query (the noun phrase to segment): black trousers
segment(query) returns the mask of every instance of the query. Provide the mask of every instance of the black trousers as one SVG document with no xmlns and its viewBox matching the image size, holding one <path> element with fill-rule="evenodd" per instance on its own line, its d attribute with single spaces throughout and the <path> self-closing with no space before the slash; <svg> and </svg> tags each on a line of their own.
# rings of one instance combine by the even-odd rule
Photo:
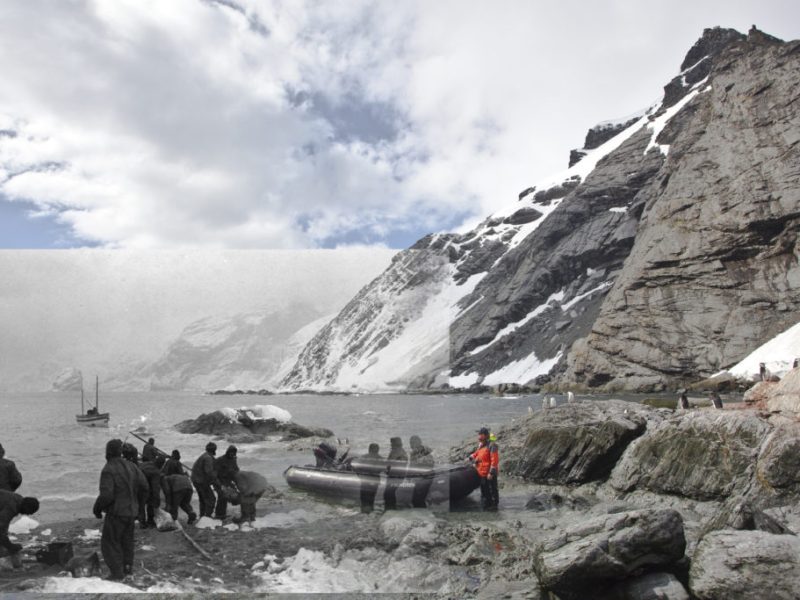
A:
<svg viewBox="0 0 800 600">
<path fill-rule="evenodd" d="M 491 479 L 489 481 L 489 490 L 491 497 L 492 502 L 491 504 L 492 508 L 497 509 L 499 505 L 498 475 L 496 475 Z"/>
<path fill-rule="evenodd" d="M 208 484 L 193 482 L 198 493 L 200 517 L 206 516 L 212 518 L 216 502 L 216 498 L 211 486 Z"/>
<path fill-rule="evenodd" d="M 227 501 L 223 494 L 220 492 L 217 497 L 216 501 L 215 516 L 219 518 L 224 518 L 227 514 Z"/>
<path fill-rule="evenodd" d="M 132 572 L 134 556 L 134 517 L 123 517 L 107 514 L 104 521 L 101 539 L 101 550 L 105 563 L 109 567 L 112 579 L 122 579 L 126 573 Z"/>
<path fill-rule="evenodd" d="M 182 509 L 193 522 L 192 517 L 196 517 L 191 505 L 191 499 L 194 492 L 190 489 L 185 489 L 173 493 L 171 497 L 166 499 L 168 510 L 173 519 L 177 520 L 178 516 L 178 508 Z"/>
<path fill-rule="evenodd" d="M 490 479 L 486 477 L 481 478 L 480 488 L 481 494 L 481 505 L 484 510 L 493 510 L 498 508 L 499 502 L 499 494 L 498 489 L 497 476 Z"/>
</svg>

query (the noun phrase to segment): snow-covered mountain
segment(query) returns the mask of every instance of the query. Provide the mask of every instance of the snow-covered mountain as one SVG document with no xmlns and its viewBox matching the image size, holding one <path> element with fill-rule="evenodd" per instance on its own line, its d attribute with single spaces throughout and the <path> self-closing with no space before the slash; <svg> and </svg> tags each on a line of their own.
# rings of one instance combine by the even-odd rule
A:
<svg viewBox="0 0 800 600">
<path fill-rule="evenodd" d="M 732 29 L 707 29 L 686 56 L 679 74 L 665 86 L 663 101 L 637 115 L 592 127 L 583 148 L 572 152 L 569 169 L 523 191 L 518 201 L 493 215 L 467 234 L 431 234 L 395 257 L 391 266 L 365 288 L 309 342 L 282 383 L 288 389 L 380 390 L 551 381 L 563 387 L 649 390 L 712 374 L 741 360 L 749 351 L 800 320 L 800 272 L 797 233 L 800 228 L 800 120 L 800 42 L 783 42 L 754 29 L 746 36 Z"/>
<path fill-rule="evenodd" d="M 205 391 L 220 389 L 271 389 L 287 372 L 308 340 L 333 316 L 321 317 L 315 308 L 304 304 L 293 304 L 284 308 L 274 308 L 238 314 L 204 318 L 189 324 L 169 346 L 160 358 L 151 364 L 141 365 L 131 373 L 118 376 L 106 386 L 112 389 L 188 390 Z"/>
</svg>

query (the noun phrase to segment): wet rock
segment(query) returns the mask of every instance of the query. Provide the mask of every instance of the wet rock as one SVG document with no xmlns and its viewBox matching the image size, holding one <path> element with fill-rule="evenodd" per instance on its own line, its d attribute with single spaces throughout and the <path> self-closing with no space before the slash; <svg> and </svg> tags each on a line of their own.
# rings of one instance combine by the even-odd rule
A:
<svg viewBox="0 0 800 600">
<path fill-rule="evenodd" d="M 578 497 L 563 496 L 557 493 L 549 493 L 545 492 L 533 495 L 525 504 L 526 509 L 538 512 L 562 508 L 568 508 L 572 510 L 579 510 L 589 508 L 590 504 L 586 499 Z"/>
<path fill-rule="evenodd" d="M 235 417 L 224 411 L 215 411 L 210 413 L 205 413 L 194 419 L 185 420 L 175 425 L 175 429 L 181 433 L 214 435 L 224 437 L 230 441 L 238 440 L 242 443 L 253 441 L 259 441 L 275 435 L 282 434 L 282 440 L 287 441 L 307 437 L 316 436 L 328 438 L 334 435 L 332 431 L 322 428 L 308 427 L 291 422 L 283 422 L 273 418 L 261 419 L 254 419 L 242 411 L 236 411 Z"/>
<path fill-rule="evenodd" d="M 707 534 L 700 542 L 694 554 L 690 571 L 690 590 L 695 597 L 701 600 L 716 600 L 722 598 L 729 600 L 761 600 L 767 597 L 771 600 L 796 599 L 800 584 L 800 539 L 790 535 L 776 535 L 761 531 L 739 531 L 723 530 Z"/>
<path fill-rule="evenodd" d="M 591 597 L 600 589 L 606 589 L 613 584 L 625 580 L 643 568 L 668 570 L 684 557 L 686 543 L 682 518 L 676 510 L 637 511 L 598 517 L 566 530 L 541 544 L 535 549 L 534 568 L 542 587 L 551 591 L 563 600 L 576 600 Z"/>
<path fill-rule="evenodd" d="M 623 492 L 641 489 L 664 494 L 673 494 L 698 500 L 722 500 L 747 488 L 751 480 L 761 444 L 772 428 L 766 421 L 749 412 L 737 411 L 699 410 L 673 416 L 648 429 L 647 433 L 630 445 L 609 479 L 614 488 Z"/>
<path fill-rule="evenodd" d="M 649 573 L 617 584 L 606 594 L 596 600 L 689 600 L 689 595 L 682 583 L 672 573 L 657 572 L 659 573 Z"/>
<path fill-rule="evenodd" d="M 578 484 L 606 478 L 629 443 L 645 432 L 648 418 L 659 419 L 658 413 L 648 407 L 620 401 L 605 401 L 562 405 L 554 409 L 536 412 L 499 431 L 498 438 L 503 445 L 504 472 L 527 480 L 541 483 Z"/>
</svg>

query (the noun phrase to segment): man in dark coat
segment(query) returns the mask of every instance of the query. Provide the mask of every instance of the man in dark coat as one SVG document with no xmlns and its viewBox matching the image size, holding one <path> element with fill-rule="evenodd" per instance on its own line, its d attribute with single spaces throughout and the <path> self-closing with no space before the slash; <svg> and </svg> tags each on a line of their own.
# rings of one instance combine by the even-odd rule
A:
<svg viewBox="0 0 800 600">
<path fill-rule="evenodd" d="M 134 523 L 140 512 L 140 507 L 146 500 L 149 493 L 149 486 L 145 477 L 138 467 L 129 461 L 122 458 L 122 440 L 115 439 L 108 442 L 106 446 L 106 464 L 101 471 L 98 496 L 93 507 L 94 515 L 98 518 L 105 516 L 101 540 L 101 549 L 103 557 L 111 572 L 110 579 L 119 581 L 126 575 L 132 574 L 134 557 Z"/>
<path fill-rule="evenodd" d="M 11 542 L 8 536 L 9 525 L 12 519 L 18 515 L 30 515 L 36 513 L 39 508 L 39 503 L 37 499 L 32 497 L 25 497 L 7 490 L 0 490 L 0 548 L 4 548 L 11 557 L 13 564 L 17 567 L 21 565 L 17 555 L 22 548 L 21 545 Z"/>
<path fill-rule="evenodd" d="M 434 461 L 431 449 L 423 444 L 420 437 L 416 435 L 412 435 L 410 438 L 410 446 L 411 450 L 410 455 L 410 463 L 425 466 L 434 466 Z"/>
<path fill-rule="evenodd" d="M 390 440 L 390 448 L 388 456 L 388 460 L 401 461 L 407 461 L 408 459 L 407 453 L 403 447 L 402 440 L 400 437 L 391 437 Z"/>
<path fill-rule="evenodd" d="M 179 506 L 188 516 L 188 524 L 190 525 L 196 521 L 197 517 L 196 513 L 192 510 L 191 501 L 193 490 L 192 483 L 188 475 L 182 473 L 177 474 L 164 475 L 161 480 L 161 486 L 164 493 L 166 510 L 169 512 L 173 519 L 177 520 Z"/>
<path fill-rule="evenodd" d="M 15 463 L 5 458 L 5 451 L 1 443 L 0 445 L 0 490 L 4 490 L 14 492 L 20 485 L 22 481 L 22 477 L 16 467 Z"/>
<path fill-rule="evenodd" d="M 142 524 L 143 528 L 157 526 L 154 519 L 156 511 L 160 507 L 161 484 L 161 470 L 165 461 L 163 456 L 159 456 L 153 460 L 143 461 L 139 467 L 147 479 L 149 487 L 149 491 L 146 503 L 146 519 Z"/>
<path fill-rule="evenodd" d="M 269 487 L 265 478 L 261 475 L 255 472 L 249 471 L 236 471 L 235 478 L 236 487 L 239 491 L 238 501 L 241 505 L 241 516 L 233 521 L 237 523 L 243 523 L 247 522 L 252 523 L 256 517 L 256 503 Z"/>
<path fill-rule="evenodd" d="M 152 437 L 147 440 L 149 441 L 143 446 L 143 448 L 141 456 L 142 462 L 146 462 L 155 461 L 155 459 L 158 454 L 158 452 L 155 447 L 155 441 Z"/>
<path fill-rule="evenodd" d="M 220 485 L 236 488 L 235 476 L 239 469 L 237 461 L 237 448 L 231 444 L 224 455 L 215 460 L 215 468 Z M 227 501 L 224 493 L 218 489 L 218 496 L 216 504 L 215 515 L 216 518 L 223 519 L 227 516 Z"/>
<path fill-rule="evenodd" d="M 219 488 L 219 481 L 216 473 L 214 456 L 216 452 L 217 447 L 214 442 L 209 442 L 206 446 L 206 450 L 195 462 L 192 468 L 191 479 L 198 493 L 200 509 L 200 517 L 212 517 L 215 506 L 216 498 L 212 486 Z"/>
<path fill-rule="evenodd" d="M 172 451 L 170 458 L 166 462 L 162 470 L 162 475 L 167 476 L 177 474 L 184 474 L 184 468 L 180 461 L 181 461 L 181 454 L 177 449 Z"/>
</svg>

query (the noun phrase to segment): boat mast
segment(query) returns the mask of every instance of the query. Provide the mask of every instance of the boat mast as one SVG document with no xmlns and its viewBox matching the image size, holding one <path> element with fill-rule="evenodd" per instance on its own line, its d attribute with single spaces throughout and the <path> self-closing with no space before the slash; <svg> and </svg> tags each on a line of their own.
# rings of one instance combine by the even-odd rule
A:
<svg viewBox="0 0 800 600">
<path fill-rule="evenodd" d="M 81 372 L 81 415 L 85 414 L 84 401 L 84 390 L 82 374 Z"/>
<path fill-rule="evenodd" d="M 96 386 L 95 403 L 95 407 L 96 409 L 98 414 L 100 413 L 99 408 L 99 376 L 96 376 Z"/>
</svg>

